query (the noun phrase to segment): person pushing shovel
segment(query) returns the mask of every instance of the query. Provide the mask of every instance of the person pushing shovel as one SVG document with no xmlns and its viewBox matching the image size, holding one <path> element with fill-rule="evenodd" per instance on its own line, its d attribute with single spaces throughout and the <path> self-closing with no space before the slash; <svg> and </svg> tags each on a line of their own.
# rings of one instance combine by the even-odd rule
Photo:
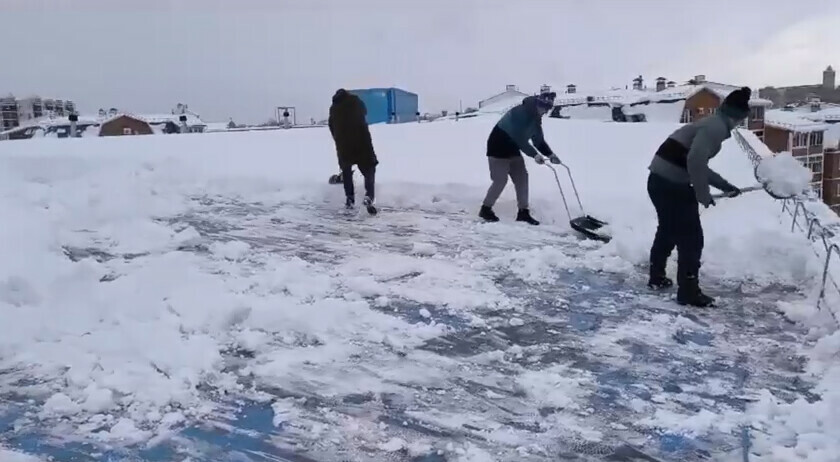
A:
<svg viewBox="0 0 840 462">
<path fill-rule="evenodd" d="M 675 246 L 678 254 L 677 299 L 678 304 L 705 307 L 714 306 L 714 299 L 704 294 L 700 288 L 698 278 L 704 244 L 703 231 L 699 214 L 699 203 L 707 208 L 716 204 L 710 192 L 710 186 L 717 188 L 730 197 L 738 196 L 742 190 L 730 183 L 708 166 L 708 161 L 717 155 L 723 142 L 731 137 L 731 133 L 749 114 L 750 87 L 743 87 L 732 92 L 725 98 L 715 114 L 677 129 L 659 147 L 649 167 L 650 172 L 647 184 L 648 193 L 657 215 L 658 225 L 651 249 L 648 287 L 655 289 L 671 288 L 673 281 L 666 276 L 666 263 Z"/>
<path fill-rule="evenodd" d="M 542 128 L 542 117 L 554 106 L 555 92 L 544 92 L 537 96 L 527 96 L 521 104 L 510 109 L 498 122 L 491 131 L 487 143 L 487 153 L 490 175 L 492 183 L 487 192 L 478 216 L 488 222 L 500 221 L 492 209 L 506 186 L 509 175 L 514 184 L 518 207 L 517 220 L 533 225 L 540 225 L 538 221 L 531 216 L 529 209 L 529 185 L 528 172 L 521 151 L 532 158 L 539 164 L 544 164 L 547 157 L 552 163 L 559 164 L 560 160 L 545 141 Z"/>
</svg>

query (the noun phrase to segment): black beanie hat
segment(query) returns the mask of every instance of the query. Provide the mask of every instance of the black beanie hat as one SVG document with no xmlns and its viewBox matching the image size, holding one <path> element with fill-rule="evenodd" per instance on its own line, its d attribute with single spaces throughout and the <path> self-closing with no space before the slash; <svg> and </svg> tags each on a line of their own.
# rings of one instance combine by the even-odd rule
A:
<svg viewBox="0 0 840 462">
<path fill-rule="evenodd" d="M 750 110 L 749 106 L 749 102 L 751 95 L 751 89 L 748 87 L 743 87 L 733 91 L 726 97 L 721 105 L 720 110 L 725 114 L 737 120 L 745 119 L 749 114 Z"/>
</svg>

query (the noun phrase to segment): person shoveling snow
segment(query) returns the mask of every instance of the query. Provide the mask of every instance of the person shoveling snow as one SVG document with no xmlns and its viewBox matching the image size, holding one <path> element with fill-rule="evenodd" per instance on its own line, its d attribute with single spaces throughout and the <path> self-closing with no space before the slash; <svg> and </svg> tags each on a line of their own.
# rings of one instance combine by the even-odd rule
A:
<svg viewBox="0 0 840 462">
<path fill-rule="evenodd" d="M 710 192 L 710 185 L 722 191 L 729 197 L 735 197 L 742 191 L 708 167 L 708 162 L 720 152 L 722 143 L 731 136 L 731 131 L 748 116 L 751 91 L 747 86 L 729 93 L 715 114 L 679 128 L 664 141 L 657 151 L 649 167 L 648 192 L 657 214 L 658 226 L 650 252 L 649 287 L 656 289 L 668 288 L 674 284 L 666 275 L 667 261 L 675 247 L 678 253 L 677 300 L 679 304 L 703 307 L 714 305 L 714 300 L 701 291 L 698 278 L 704 242 L 698 204 L 708 207 L 716 204 Z"/>
<path fill-rule="evenodd" d="M 521 151 L 532 158 L 539 164 L 544 164 L 548 159 L 551 163 L 559 164 L 560 160 L 545 141 L 542 126 L 542 118 L 554 106 L 555 92 L 545 92 L 537 96 L 527 96 L 521 104 L 509 110 L 496 124 L 489 135 L 486 153 L 488 160 L 491 183 L 479 212 L 479 217 L 488 222 L 496 222 L 500 220 L 493 211 L 493 207 L 505 188 L 509 177 L 513 180 L 519 210 L 515 220 L 538 226 L 538 221 L 531 216 L 529 209 L 529 186 L 528 172 Z M 533 147 L 529 141 L 535 142 Z"/>
</svg>

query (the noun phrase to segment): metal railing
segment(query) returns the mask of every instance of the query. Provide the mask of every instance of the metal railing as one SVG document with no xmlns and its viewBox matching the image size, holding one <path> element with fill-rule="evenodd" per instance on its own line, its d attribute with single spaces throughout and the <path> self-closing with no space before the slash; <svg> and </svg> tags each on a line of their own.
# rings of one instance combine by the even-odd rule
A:
<svg viewBox="0 0 840 462">
<path fill-rule="evenodd" d="M 799 231 L 806 234 L 806 238 L 812 243 L 817 243 L 822 245 L 812 246 L 815 254 L 818 258 L 824 258 L 823 265 L 823 270 L 817 307 L 820 311 L 824 305 L 839 327 L 840 321 L 837 314 L 827 304 L 825 296 L 827 288 L 833 288 L 839 298 L 840 296 L 840 287 L 830 273 L 830 267 L 832 256 L 836 255 L 840 259 L 840 247 L 831 239 L 837 235 L 837 225 L 829 226 L 823 225 L 817 216 L 806 207 L 806 202 L 819 200 L 811 192 L 810 197 L 785 199 L 779 200 L 782 204 L 782 212 L 787 212 L 791 217 L 791 232 Z M 734 137 L 744 153 L 748 156 L 755 168 L 763 159 L 739 131 L 735 129 Z M 822 247 L 824 255 L 820 254 L 818 247 Z"/>
</svg>

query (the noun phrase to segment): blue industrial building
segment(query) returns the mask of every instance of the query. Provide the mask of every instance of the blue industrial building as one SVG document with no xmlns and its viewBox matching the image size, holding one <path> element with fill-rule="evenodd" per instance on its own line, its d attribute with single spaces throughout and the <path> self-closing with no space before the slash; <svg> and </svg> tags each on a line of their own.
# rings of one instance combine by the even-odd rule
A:
<svg viewBox="0 0 840 462">
<path fill-rule="evenodd" d="M 367 124 L 416 122 L 418 118 L 418 95 L 396 88 L 371 88 L 369 89 L 361 89 L 349 90 L 349 92 L 358 96 L 365 104 L 367 111 Z"/>
</svg>

